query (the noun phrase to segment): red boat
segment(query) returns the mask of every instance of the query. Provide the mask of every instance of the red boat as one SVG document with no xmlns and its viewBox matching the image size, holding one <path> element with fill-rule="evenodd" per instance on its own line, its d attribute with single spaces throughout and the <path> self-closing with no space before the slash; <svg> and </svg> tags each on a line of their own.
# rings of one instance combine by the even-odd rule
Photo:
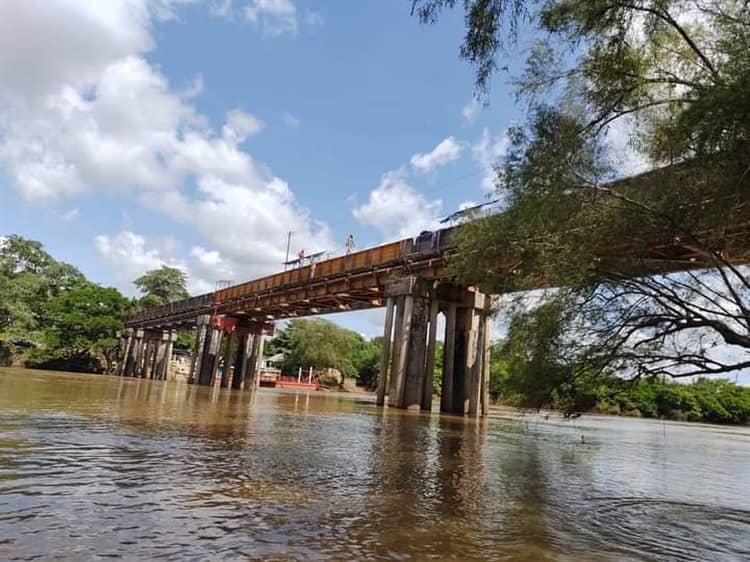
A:
<svg viewBox="0 0 750 562">
<path fill-rule="evenodd" d="M 282 375 L 281 373 L 270 370 L 265 370 L 260 373 L 259 385 L 263 387 L 284 389 L 285 390 L 300 390 L 309 391 L 320 389 L 319 376 L 316 372 L 305 377 L 300 376 L 296 377 Z"/>
</svg>

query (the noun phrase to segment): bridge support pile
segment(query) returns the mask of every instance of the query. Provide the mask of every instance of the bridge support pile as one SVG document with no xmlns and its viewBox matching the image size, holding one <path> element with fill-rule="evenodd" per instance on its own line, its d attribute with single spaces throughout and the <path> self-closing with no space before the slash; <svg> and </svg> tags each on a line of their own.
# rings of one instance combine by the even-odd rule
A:
<svg viewBox="0 0 750 562">
<path fill-rule="evenodd" d="M 253 389 L 258 386 L 260 369 L 263 355 L 264 335 L 273 334 L 274 325 L 270 323 L 252 322 L 244 322 L 229 316 L 220 316 L 202 315 L 198 320 L 196 348 L 190 370 L 189 383 L 212 386 L 216 383 L 222 356 L 224 366 L 219 383 L 220 387 L 238 389 Z"/>
<path fill-rule="evenodd" d="M 121 339 L 120 346 L 121 352 L 119 374 L 122 376 L 148 378 L 159 380 L 166 380 L 173 349 L 174 342 L 177 338 L 176 332 L 171 330 L 146 330 L 129 328 Z"/>
<path fill-rule="evenodd" d="M 430 411 L 432 407 L 433 383 L 438 316 L 442 312 L 445 317 L 444 350 L 440 404 L 440 412 L 464 415 L 487 415 L 489 402 L 489 356 L 491 317 L 491 299 L 478 291 L 442 283 L 432 283 L 414 276 L 390 282 L 385 288 L 387 305 L 380 373 L 377 394 L 377 405 L 384 405 L 387 393 L 389 406 Z"/>
</svg>

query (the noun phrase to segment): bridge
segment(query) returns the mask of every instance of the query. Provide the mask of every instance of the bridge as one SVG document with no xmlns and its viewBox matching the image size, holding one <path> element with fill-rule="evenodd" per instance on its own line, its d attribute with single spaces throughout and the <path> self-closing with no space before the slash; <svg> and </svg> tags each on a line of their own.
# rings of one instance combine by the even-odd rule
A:
<svg viewBox="0 0 750 562">
<path fill-rule="evenodd" d="M 456 237 L 459 226 L 432 232 L 273 274 L 203 295 L 136 312 L 126 317 L 127 332 L 121 343 L 122 356 L 120 375 L 164 379 L 177 328 L 197 327 L 195 348 L 188 381 L 201 385 L 214 384 L 222 354 L 226 373 L 219 386 L 251 390 L 258 386 L 264 338 L 273 334 L 276 320 L 382 307 L 386 307 L 377 403 L 400 408 L 432 409 L 432 384 L 439 313 L 444 315 L 444 352 L 440 412 L 464 415 L 484 415 L 488 412 L 490 329 L 494 299 L 474 287 L 457 285 L 448 280 L 446 263 L 457 250 Z M 746 223 L 717 227 L 701 234 L 707 244 L 703 249 L 667 230 L 650 240 L 624 241 L 621 247 L 602 248 L 602 263 L 608 266 L 615 260 L 628 275 L 652 275 L 711 266 L 717 255 L 732 263 L 750 263 L 750 245 Z M 554 284 L 546 274 L 538 279 L 537 287 Z M 659 170 L 648 173 L 645 182 L 659 179 Z M 508 264 L 507 278 L 512 278 L 515 265 Z"/>
<path fill-rule="evenodd" d="M 254 389 L 258 385 L 264 338 L 273 334 L 275 321 L 292 318 L 382 307 L 386 309 L 377 403 L 396 407 L 432 410 L 432 389 L 438 314 L 445 314 L 443 377 L 440 407 L 441 412 L 476 415 L 487 414 L 489 395 L 489 354 L 492 299 L 475 288 L 454 285 L 446 279 L 446 261 L 456 248 L 456 231 L 453 227 L 386 244 L 281 272 L 206 294 L 133 313 L 126 318 L 127 331 L 122 343 L 121 375 L 164 379 L 177 328 L 197 327 L 196 349 L 190 369 L 189 382 L 207 386 L 214 383 L 222 354 L 228 376 L 221 377 L 220 386 L 238 389 Z"/>
</svg>

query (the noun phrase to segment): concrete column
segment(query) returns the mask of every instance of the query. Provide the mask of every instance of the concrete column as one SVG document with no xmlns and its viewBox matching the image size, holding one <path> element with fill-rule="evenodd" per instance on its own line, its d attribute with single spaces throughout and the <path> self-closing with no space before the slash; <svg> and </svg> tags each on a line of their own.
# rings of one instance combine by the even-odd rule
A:
<svg viewBox="0 0 750 562">
<path fill-rule="evenodd" d="M 152 344 L 150 339 L 148 339 L 147 335 L 144 335 L 143 344 L 143 362 L 140 374 L 141 378 L 148 378 L 150 371 L 151 364 L 152 360 Z"/>
<path fill-rule="evenodd" d="M 128 329 L 128 336 L 127 353 L 124 359 L 121 374 L 124 376 L 132 376 L 135 368 L 137 356 L 137 341 L 135 337 L 135 330 L 131 329 Z"/>
<path fill-rule="evenodd" d="M 178 335 L 176 331 L 173 330 L 168 333 L 169 337 L 167 344 L 166 356 L 165 365 L 163 373 L 163 380 L 168 380 L 169 371 L 171 364 L 174 347 L 174 343 L 177 339 Z"/>
<path fill-rule="evenodd" d="M 397 407 L 404 408 L 404 398 L 406 378 L 407 355 L 409 351 L 409 341 L 412 323 L 412 316 L 414 308 L 414 297 L 410 295 L 406 295 L 403 299 L 403 318 L 398 340 L 394 340 L 394 359 L 392 371 L 394 380 L 395 394 L 392 401 L 389 395 L 389 405 L 392 404 Z"/>
<path fill-rule="evenodd" d="M 427 345 L 426 354 L 421 408 L 426 411 L 430 411 L 432 407 L 433 386 L 435 358 L 437 320 L 439 305 L 438 301 L 434 299 L 430 302 L 429 317 L 429 326 L 427 338 Z"/>
<path fill-rule="evenodd" d="M 214 386 L 215 385 L 219 367 L 221 350 L 222 348 L 222 343 L 224 339 L 224 331 L 217 328 L 215 336 L 216 340 L 215 346 L 211 346 L 213 348 L 215 347 L 215 351 L 213 355 L 213 368 L 209 385 Z"/>
<path fill-rule="evenodd" d="M 468 395 L 469 393 L 468 414 L 476 416 L 479 412 L 482 386 L 481 382 L 482 368 L 481 362 L 483 358 L 484 326 L 482 310 L 473 309 L 470 311 L 471 317 L 471 322 L 469 332 L 467 339 L 469 344 L 467 350 L 467 373 L 469 382 Z"/>
<path fill-rule="evenodd" d="M 248 354 L 248 343 L 250 338 L 250 334 L 240 334 L 238 338 L 234 360 L 234 369 L 231 381 L 228 381 L 229 386 L 234 389 L 240 389 L 243 387 L 246 374 Z"/>
<path fill-rule="evenodd" d="M 492 321 L 489 310 L 483 315 L 484 331 L 482 370 L 482 382 L 481 405 L 481 415 L 485 416 L 489 414 L 489 399 L 490 377 L 491 355 L 491 331 Z"/>
<path fill-rule="evenodd" d="M 214 366 L 218 349 L 220 331 L 218 329 L 209 327 L 207 332 L 201 360 L 201 368 L 199 374 L 199 385 L 213 385 Z"/>
<path fill-rule="evenodd" d="M 166 377 L 167 350 L 169 343 L 170 335 L 168 331 L 163 331 L 161 335 L 161 340 L 155 343 L 156 347 L 155 360 L 155 367 L 152 378 L 159 380 L 164 380 Z"/>
<path fill-rule="evenodd" d="M 152 379 L 156 378 L 155 376 L 157 364 L 158 355 L 159 341 L 152 338 L 149 343 L 150 353 L 148 365 L 147 378 Z"/>
<path fill-rule="evenodd" d="M 223 371 L 220 383 L 220 387 L 225 388 L 229 387 L 230 380 L 232 376 L 232 368 L 233 364 L 232 359 L 232 350 L 233 344 L 236 338 L 233 333 L 227 333 L 225 340 L 226 340 L 225 348 L 224 352 Z"/>
<path fill-rule="evenodd" d="M 259 373 L 258 367 L 259 363 L 258 358 L 259 352 L 259 348 L 262 337 L 261 333 L 252 334 L 252 340 L 249 345 L 244 384 L 244 389 L 249 390 L 254 390 L 259 384 Z"/>
<path fill-rule="evenodd" d="M 143 369 L 145 357 L 145 342 L 144 337 L 145 333 L 142 329 L 136 330 L 136 345 L 135 362 L 133 372 L 133 377 L 141 377 L 143 373 Z"/>
<path fill-rule="evenodd" d="M 442 381 L 441 386 L 441 412 L 446 413 L 453 413 L 453 388 L 455 353 L 456 326 L 457 312 L 457 305 L 454 303 L 449 303 L 446 313 L 446 320 L 444 344 L 444 351 Z"/>
<path fill-rule="evenodd" d="M 425 380 L 426 346 L 426 339 L 428 327 L 429 309 L 429 302 L 426 298 L 412 297 L 411 322 L 409 326 L 406 344 L 407 353 L 406 358 L 406 367 L 404 372 L 403 391 L 400 402 L 400 407 L 407 408 L 421 408 L 423 400 L 423 391 Z"/>
<path fill-rule="evenodd" d="M 265 338 L 263 333 L 259 333 L 257 337 L 256 354 L 254 360 L 253 366 L 254 372 L 254 390 L 259 387 L 264 351 Z"/>
<path fill-rule="evenodd" d="M 203 356 L 206 340 L 208 324 L 211 316 L 203 315 L 198 318 L 196 338 L 196 344 L 191 363 L 191 367 L 188 381 L 191 385 L 199 382 Z"/>
<path fill-rule="evenodd" d="M 394 331 L 392 343 L 391 365 L 389 370 L 388 395 L 388 405 L 396 405 L 398 391 L 397 386 L 397 382 L 395 372 L 395 367 L 400 361 L 400 357 L 402 353 L 402 349 L 398 343 L 402 340 L 403 330 L 404 310 L 405 296 L 401 295 L 395 299 L 395 320 Z"/>
<path fill-rule="evenodd" d="M 467 324 L 470 320 L 469 309 L 461 307 L 456 310 L 456 325 L 455 336 L 452 387 L 453 391 L 452 404 L 452 413 L 464 415 L 468 408 L 468 383 L 466 371 L 466 352 L 468 344 L 467 339 L 467 335 L 469 331 Z"/>
<path fill-rule="evenodd" d="M 128 328 L 126 332 L 126 336 L 124 339 L 125 343 L 122 352 L 120 360 L 119 370 L 118 374 L 121 376 L 125 376 L 127 371 L 127 364 L 130 358 L 130 351 L 132 346 L 133 340 L 133 328 Z"/>
<path fill-rule="evenodd" d="M 385 397 L 388 380 L 388 373 L 390 362 L 391 341 L 393 329 L 393 324 L 395 304 L 395 297 L 388 297 L 381 354 L 380 370 L 378 380 L 376 405 L 383 406 L 385 402 Z"/>
</svg>

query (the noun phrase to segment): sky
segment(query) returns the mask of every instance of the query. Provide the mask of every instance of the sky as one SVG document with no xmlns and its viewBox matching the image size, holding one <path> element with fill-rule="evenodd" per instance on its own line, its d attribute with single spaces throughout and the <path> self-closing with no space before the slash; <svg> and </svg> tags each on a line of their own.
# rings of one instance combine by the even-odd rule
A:
<svg viewBox="0 0 750 562">
<path fill-rule="evenodd" d="M 305 2 L 290 0 L 58 0 L 4 0 L 0 5 L 0 234 L 17 234 L 40 241 L 55 258 L 72 263 L 94 281 L 135 296 L 134 278 L 165 263 L 187 271 L 191 294 L 212 291 L 219 280 L 242 281 L 280 270 L 290 230 L 292 251 L 341 253 L 350 232 L 358 249 L 436 228 L 440 219 L 467 204 L 485 201 L 493 186 L 493 166 L 506 150 L 505 130 L 523 115 L 514 103 L 509 73 L 495 76 L 486 108 L 474 100 L 473 69 L 457 55 L 464 31 L 461 12 L 447 12 L 435 26 L 420 25 L 406 0 L 370 2 Z M 337 321 L 370 336 L 381 330 L 381 311 L 338 316 Z M 519 55 L 503 63 L 516 69 L 523 55 Z"/>
</svg>

